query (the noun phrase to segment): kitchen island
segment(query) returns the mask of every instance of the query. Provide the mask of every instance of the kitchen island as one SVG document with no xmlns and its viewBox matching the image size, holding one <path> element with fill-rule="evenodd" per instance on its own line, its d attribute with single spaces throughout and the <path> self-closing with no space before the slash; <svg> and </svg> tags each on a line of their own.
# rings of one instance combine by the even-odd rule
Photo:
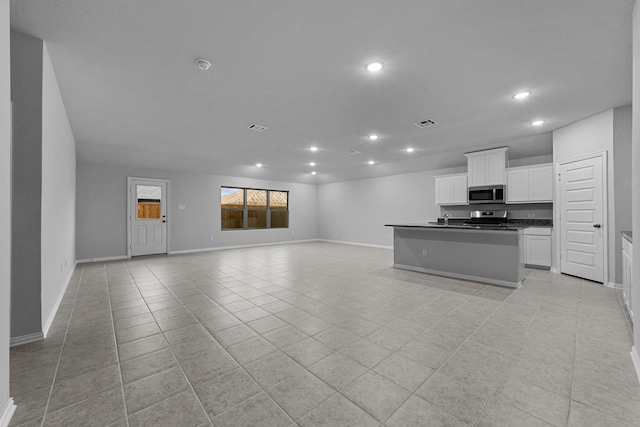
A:
<svg viewBox="0 0 640 427">
<path fill-rule="evenodd" d="M 424 223 L 426 224 L 386 224 L 394 229 L 394 267 L 398 268 L 511 287 L 520 287 L 524 276 L 524 265 L 521 255 L 523 240 L 523 229 L 518 227 L 478 227 L 466 225 L 441 225 Z"/>
</svg>

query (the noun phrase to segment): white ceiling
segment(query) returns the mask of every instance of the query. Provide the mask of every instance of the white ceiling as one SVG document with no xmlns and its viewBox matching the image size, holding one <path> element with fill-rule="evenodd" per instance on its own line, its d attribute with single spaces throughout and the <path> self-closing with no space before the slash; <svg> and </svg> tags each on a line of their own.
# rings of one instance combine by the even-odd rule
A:
<svg viewBox="0 0 640 427">
<path fill-rule="evenodd" d="M 631 103 L 631 16 L 634 0 L 325 0 L 321 1 L 299 0 L 113 0 L 96 2 L 84 0 L 12 0 L 12 29 L 46 40 L 75 137 L 80 161 L 105 162 L 310 183 L 322 183 L 465 164 L 461 152 L 509 144 L 511 158 L 551 154 L 550 131 L 598 112 Z M 381 59 L 386 67 L 376 75 L 364 71 L 366 62 Z M 200 71 L 193 61 L 202 56 L 213 64 L 209 71 Z M 511 95 L 525 89 L 534 93 L 527 101 L 515 101 Z M 432 117 L 440 124 L 422 129 L 413 124 Z M 269 128 L 263 133 L 246 129 L 253 122 Z M 540 118 L 547 122 L 541 128 L 530 127 L 530 121 Z M 375 143 L 365 138 L 373 131 L 381 136 Z M 307 150 L 312 144 L 320 148 L 316 154 Z M 409 146 L 416 148 L 412 155 L 402 151 Z M 360 155 L 345 154 L 354 148 Z M 371 158 L 379 164 L 366 165 Z"/>
</svg>

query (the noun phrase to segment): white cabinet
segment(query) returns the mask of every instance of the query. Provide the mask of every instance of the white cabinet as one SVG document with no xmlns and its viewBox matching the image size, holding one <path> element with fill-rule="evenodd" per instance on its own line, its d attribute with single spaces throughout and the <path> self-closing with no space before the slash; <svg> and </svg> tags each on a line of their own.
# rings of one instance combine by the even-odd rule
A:
<svg viewBox="0 0 640 427">
<path fill-rule="evenodd" d="M 511 168 L 507 169 L 507 203 L 542 203 L 553 202 L 553 168 L 552 164 L 544 164 L 540 165 Z"/>
<path fill-rule="evenodd" d="M 435 199 L 437 205 L 468 205 L 467 174 L 453 174 L 449 175 L 435 176 Z"/>
<path fill-rule="evenodd" d="M 468 187 L 488 185 L 505 185 L 506 153 L 507 147 L 497 149 L 478 151 L 479 152 L 464 153 L 468 160 Z"/>
<path fill-rule="evenodd" d="M 526 265 L 538 267 L 550 268 L 551 264 L 551 228 L 536 228 L 532 227 L 524 230 L 524 261 Z"/>
<path fill-rule="evenodd" d="M 632 252 L 632 243 L 623 234 L 622 243 L 622 256 L 623 290 L 623 299 L 632 320 L 633 320 L 632 301 Z"/>
</svg>

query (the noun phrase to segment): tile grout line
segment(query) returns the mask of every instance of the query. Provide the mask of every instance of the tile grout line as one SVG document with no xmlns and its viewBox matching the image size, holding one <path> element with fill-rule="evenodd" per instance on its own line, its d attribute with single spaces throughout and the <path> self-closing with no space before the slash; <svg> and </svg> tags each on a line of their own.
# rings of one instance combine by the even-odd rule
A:
<svg viewBox="0 0 640 427">
<path fill-rule="evenodd" d="M 47 400 L 41 424 L 41 427 L 44 426 L 49 406 L 50 401 L 52 396 L 60 365 L 67 338 L 69 331 L 71 321 L 73 317 L 73 312 L 75 308 L 77 301 L 79 292 L 84 280 L 84 266 L 81 266 L 81 271 L 79 280 L 74 299 L 73 304 L 69 318 L 67 322 L 67 326 L 65 330 L 63 341 L 57 363 L 56 368 Z"/>
<path fill-rule="evenodd" d="M 238 364 L 238 366 L 258 387 L 283 413 L 287 415 L 291 421 L 295 422 L 292 417 L 277 404 L 266 391 L 246 370 L 243 365 L 238 362 L 235 357 L 229 353 L 227 349 L 221 344 L 217 340 L 200 322 L 191 312 L 188 307 L 184 306 L 180 300 L 164 283 L 151 268 L 147 267 L 160 282 L 176 299 L 189 313 L 197 322 L 202 327 L 207 331 L 213 340 L 219 344 L 224 352 Z M 209 422 L 213 427 L 213 420 L 209 415 L 194 387 L 184 371 L 180 362 L 177 358 L 170 343 L 167 341 L 168 346 L 173 355 L 176 360 L 177 364 L 181 371 L 191 390 L 198 401 L 205 414 L 209 418 Z M 259 394 L 261 392 L 258 392 L 239 403 L 217 415 L 214 418 L 219 416 L 232 409 L 240 405 Z M 176 274 L 187 282 L 190 286 L 200 290 L 181 274 L 177 272 Z M 161 332 L 166 339 L 165 332 L 161 328 Z M 231 372 L 239 368 L 235 368 L 228 372 Z M 242 320 L 238 319 L 245 325 L 247 325 Z M 274 353 L 269 353 L 268 355 L 262 356 L 265 357 Z M 220 375 L 216 378 L 226 374 L 226 373 Z M 173 267 L 172 271 L 176 271 Z M 208 381 L 216 379 L 214 378 Z"/>
<path fill-rule="evenodd" d="M 115 347 L 116 359 L 118 366 L 118 370 L 121 387 L 120 385 L 124 408 L 124 414 L 126 422 L 127 427 L 129 427 L 129 420 L 126 397 L 124 387 L 125 386 L 122 373 L 122 367 L 118 347 L 118 342 L 116 334 L 115 320 L 113 314 L 113 308 L 111 302 L 111 292 L 110 288 L 109 275 L 107 267 L 105 262 L 103 265 L 105 273 L 105 281 L 107 293 L 109 304 L 109 309 L 111 320 L 113 327 L 113 335 L 114 343 Z"/>
</svg>

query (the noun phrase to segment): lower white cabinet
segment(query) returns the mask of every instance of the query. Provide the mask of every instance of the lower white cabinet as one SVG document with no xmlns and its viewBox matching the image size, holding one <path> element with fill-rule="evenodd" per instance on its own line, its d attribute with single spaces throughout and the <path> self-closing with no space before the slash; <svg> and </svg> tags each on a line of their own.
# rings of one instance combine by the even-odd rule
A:
<svg viewBox="0 0 640 427">
<path fill-rule="evenodd" d="M 527 266 L 550 268 L 551 266 L 551 228 L 538 228 L 532 227 L 524 230 L 524 261 Z"/>
<path fill-rule="evenodd" d="M 435 201 L 437 205 L 468 205 L 467 174 L 453 174 L 449 175 L 435 176 Z"/>
<path fill-rule="evenodd" d="M 622 243 L 622 270 L 623 276 L 623 299 L 632 320 L 633 320 L 632 299 L 632 250 L 632 244 L 623 234 Z"/>
</svg>

